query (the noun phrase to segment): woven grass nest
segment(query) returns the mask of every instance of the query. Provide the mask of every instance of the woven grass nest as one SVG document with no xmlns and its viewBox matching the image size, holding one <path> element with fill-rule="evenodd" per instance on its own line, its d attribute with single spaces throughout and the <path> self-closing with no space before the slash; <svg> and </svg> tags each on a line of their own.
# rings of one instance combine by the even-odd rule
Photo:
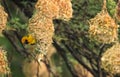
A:
<svg viewBox="0 0 120 77">
<path fill-rule="evenodd" d="M 10 73 L 10 69 L 9 68 L 7 59 L 6 55 L 6 51 L 1 47 L 0 48 L 0 74 L 9 74 Z"/>
<path fill-rule="evenodd" d="M 120 74 L 120 44 L 118 43 L 114 45 L 104 53 L 101 59 L 102 63 L 102 65 L 101 65 L 103 69 L 111 74 L 115 74 L 113 75 L 118 74 Z"/>
<path fill-rule="evenodd" d="M 110 43 L 116 41 L 118 37 L 118 31 L 117 33 L 118 26 L 108 13 L 106 7 L 106 3 L 104 3 L 104 6 L 101 12 L 100 12 L 93 18 L 89 20 L 89 24 L 90 24 L 89 30 L 90 38 L 91 38 L 101 43 L 107 43 L 105 44 Z M 104 2 L 106 2 L 105 0 Z"/>
<path fill-rule="evenodd" d="M 6 12 L 5 12 L 3 7 L 0 5 L 0 32 L 1 34 L 3 29 L 4 30 L 7 22 L 7 18 L 8 16 Z"/>
<path fill-rule="evenodd" d="M 36 41 L 36 44 L 35 51 L 42 52 L 45 54 L 47 53 L 48 49 L 52 43 L 52 38 L 54 34 L 54 27 L 53 20 L 56 19 L 60 19 L 68 21 L 72 16 L 72 5 L 70 0 L 38 0 L 36 4 L 35 5 L 35 9 L 36 9 L 34 14 L 30 20 L 29 21 L 28 26 L 29 24 L 28 29 L 30 34 L 34 37 L 35 37 Z"/>
</svg>

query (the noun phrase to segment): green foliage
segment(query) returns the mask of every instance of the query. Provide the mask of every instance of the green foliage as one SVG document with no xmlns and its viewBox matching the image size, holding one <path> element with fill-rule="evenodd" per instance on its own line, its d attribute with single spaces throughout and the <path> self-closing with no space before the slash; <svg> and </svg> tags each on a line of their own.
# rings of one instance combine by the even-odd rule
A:
<svg viewBox="0 0 120 77">
<path fill-rule="evenodd" d="M 107 0 L 107 8 L 111 16 L 114 17 L 115 16 L 116 6 L 116 2 L 113 0 Z"/>
<path fill-rule="evenodd" d="M 9 21 L 7 25 L 9 25 L 7 26 L 18 30 L 26 29 L 27 27 L 27 23 L 25 23 L 25 24 L 21 22 L 21 21 L 18 17 L 14 17 L 16 18 L 13 18 Z"/>
</svg>

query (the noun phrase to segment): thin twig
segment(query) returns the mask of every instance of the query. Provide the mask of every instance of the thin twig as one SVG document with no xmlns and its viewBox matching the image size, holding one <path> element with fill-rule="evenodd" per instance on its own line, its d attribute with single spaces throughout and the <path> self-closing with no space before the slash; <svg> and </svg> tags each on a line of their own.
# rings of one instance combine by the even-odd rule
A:
<svg viewBox="0 0 120 77">
<path fill-rule="evenodd" d="M 66 54 L 64 49 L 59 46 L 58 44 L 54 39 L 54 43 L 53 44 L 56 48 L 58 52 L 64 60 L 67 66 L 73 77 L 79 77 L 76 72 L 74 68 L 73 68 L 71 64 L 67 58 Z"/>
<path fill-rule="evenodd" d="M 97 75 L 95 71 L 94 72 L 92 68 L 91 70 L 90 66 L 89 68 L 88 65 L 87 65 L 81 60 L 79 55 L 74 52 L 76 51 L 74 51 L 69 47 L 66 45 L 65 45 L 68 50 L 71 54 L 79 63 L 83 65 L 83 67 L 84 67 L 92 74 L 96 77 Z"/>
<path fill-rule="evenodd" d="M 43 61 L 45 64 L 48 70 L 48 72 L 50 72 L 53 76 L 54 77 L 60 77 L 53 71 L 52 71 L 49 60 L 48 60 L 47 56 L 45 56 L 45 60 Z"/>
<path fill-rule="evenodd" d="M 100 47 L 100 52 L 98 58 L 97 64 L 98 70 L 98 77 L 104 77 L 102 76 L 101 63 L 101 58 L 103 51 L 105 45 L 103 43 Z"/>
</svg>

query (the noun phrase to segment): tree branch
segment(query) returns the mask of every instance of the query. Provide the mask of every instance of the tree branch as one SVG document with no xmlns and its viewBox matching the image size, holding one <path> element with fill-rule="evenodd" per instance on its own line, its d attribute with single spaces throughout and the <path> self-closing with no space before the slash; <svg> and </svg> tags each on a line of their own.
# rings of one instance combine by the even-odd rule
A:
<svg viewBox="0 0 120 77">
<path fill-rule="evenodd" d="M 79 77 L 76 72 L 75 69 L 74 69 L 69 61 L 66 56 L 65 50 L 59 46 L 59 44 L 54 40 L 53 39 L 54 43 L 53 44 L 56 48 L 58 52 L 64 60 L 67 66 L 73 77 Z"/>
<path fill-rule="evenodd" d="M 26 50 L 25 48 L 21 47 L 17 44 L 19 44 L 18 36 L 17 38 L 15 31 L 11 30 L 5 30 L 2 32 L 3 34 L 10 42 L 16 50 L 17 52 L 18 50 L 18 54 L 19 53 L 25 57 L 29 57 L 27 56 L 30 55 Z"/>
<path fill-rule="evenodd" d="M 100 51 L 97 62 L 98 72 L 98 77 L 102 77 L 102 73 L 101 66 L 101 58 L 103 51 L 105 45 L 103 43 L 100 47 Z"/>
<path fill-rule="evenodd" d="M 79 55 L 75 53 L 76 52 L 72 50 L 69 46 L 65 45 L 68 50 L 71 54 L 79 63 L 83 65 L 83 67 L 84 67 L 92 74 L 96 77 L 97 75 L 95 71 L 94 71 L 89 67 L 87 67 L 89 66 L 85 64 L 81 59 Z"/>
</svg>

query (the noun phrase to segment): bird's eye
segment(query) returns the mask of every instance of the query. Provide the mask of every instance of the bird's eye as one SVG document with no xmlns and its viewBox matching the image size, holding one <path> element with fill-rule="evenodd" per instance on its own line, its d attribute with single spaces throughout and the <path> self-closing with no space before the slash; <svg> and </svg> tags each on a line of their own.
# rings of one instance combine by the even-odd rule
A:
<svg viewBox="0 0 120 77">
<path fill-rule="evenodd" d="M 25 43 L 27 39 L 26 35 L 25 37 L 24 35 L 21 40 L 22 44 L 26 44 Z"/>
<path fill-rule="evenodd" d="M 28 40 L 26 39 L 24 42 L 24 44 L 29 44 Z"/>
</svg>

